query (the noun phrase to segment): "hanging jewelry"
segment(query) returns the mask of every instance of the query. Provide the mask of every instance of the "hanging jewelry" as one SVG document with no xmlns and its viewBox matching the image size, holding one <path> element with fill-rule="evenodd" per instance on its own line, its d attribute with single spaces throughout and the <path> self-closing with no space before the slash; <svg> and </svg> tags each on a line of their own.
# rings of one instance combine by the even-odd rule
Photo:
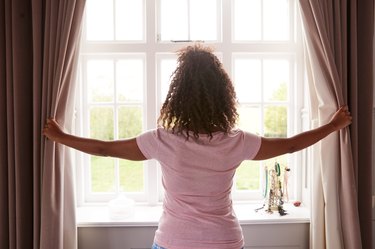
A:
<svg viewBox="0 0 375 249">
<path fill-rule="evenodd" d="M 266 165 L 264 172 L 263 191 L 264 202 L 262 207 L 255 209 L 256 212 L 264 208 L 266 205 L 267 207 L 265 211 L 269 213 L 273 213 L 273 211 L 278 211 L 281 216 L 288 214 L 283 208 L 284 200 L 284 195 L 283 186 L 281 180 L 280 181 L 281 171 L 280 164 L 276 161 L 273 169 L 268 170 Z M 285 181 L 285 174 L 284 179 Z"/>
</svg>

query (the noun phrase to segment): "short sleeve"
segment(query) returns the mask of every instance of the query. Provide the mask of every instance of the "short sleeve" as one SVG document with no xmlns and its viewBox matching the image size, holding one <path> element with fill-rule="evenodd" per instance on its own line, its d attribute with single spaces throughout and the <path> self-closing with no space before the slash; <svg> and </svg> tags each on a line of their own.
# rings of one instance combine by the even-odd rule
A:
<svg viewBox="0 0 375 249">
<path fill-rule="evenodd" d="M 158 152 L 158 139 L 157 130 L 150 130 L 143 133 L 136 137 L 136 141 L 139 148 L 144 156 L 148 159 L 155 159 Z"/>
<path fill-rule="evenodd" d="M 247 132 L 243 131 L 243 149 L 244 157 L 246 160 L 250 160 L 254 158 L 257 154 L 260 148 L 261 144 L 261 137 L 257 135 Z"/>
</svg>

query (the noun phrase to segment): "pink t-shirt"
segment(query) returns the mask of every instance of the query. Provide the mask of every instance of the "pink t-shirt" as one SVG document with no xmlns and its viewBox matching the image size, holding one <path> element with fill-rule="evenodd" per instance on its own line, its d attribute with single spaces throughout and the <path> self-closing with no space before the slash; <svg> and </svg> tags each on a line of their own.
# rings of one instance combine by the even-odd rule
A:
<svg viewBox="0 0 375 249">
<path fill-rule="evenodd" d="M 242 230 L 237 219 L 232 206 L 231 191 L 235 170 L 243 160 L 254 158 L 260 147 L 261 137 L 239 130 L 234 130 L 227 134 L 220 132 L 214 132 L 211 141 L 208 135 L 200 135 L 198 140 L 191 137 L 187 140 L 185 136 L 173 134 L 162 128 L 158 128 L 144 133 L 137 137 L 137 143 L 144 156 L 148 159 L 155 159 L 162 165 L 162 180 L 165 191 L 162 216 L 160 220 L 158 229 L 155 234 L 155 243 L 168 249 L 207 249 L 211 248 L 220 249 L 240 249 L 244 245 Z"/>
</svg>

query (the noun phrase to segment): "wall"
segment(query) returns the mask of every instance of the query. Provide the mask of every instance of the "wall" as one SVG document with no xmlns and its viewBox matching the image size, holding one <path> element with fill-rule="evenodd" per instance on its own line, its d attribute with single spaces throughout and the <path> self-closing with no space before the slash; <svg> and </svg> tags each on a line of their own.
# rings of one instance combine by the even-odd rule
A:
<svg viewBox="0 0 375 249">
<path fill-rule="evenodd" d="M 150 249 L 153 241 L 153 238 L 156 227 L 154 226 L 147 226 L 143 227 L 78 227 L 78 249 L 101 249 L 105 248 L 110 249 Z M 254 224 L 242 225 L 242 227 L 245 239 L 245 249 L 304 249 L 309 248 L 309 223 L 291 223 L 289 224 Z"/>
</svg>

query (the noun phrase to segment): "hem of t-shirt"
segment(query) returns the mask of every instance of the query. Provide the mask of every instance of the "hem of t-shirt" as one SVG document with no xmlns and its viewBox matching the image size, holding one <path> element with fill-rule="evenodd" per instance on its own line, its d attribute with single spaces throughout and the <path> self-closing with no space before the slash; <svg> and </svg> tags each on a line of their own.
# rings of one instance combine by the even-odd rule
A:
<svg viewBox="0 0 375 249">
<path fill-rule="evenodd" d="M 175 245 L 169 242 L 163 240 L 155 236 L 154 241 L 154 243 L 161 247 L 168 249 L 193 249 L 191 248 L 198 249 L 240 249 L 244 247 L 244 241 L 243 239 L 238 242 L 234 245 L 217 244 L 215 245 L 210 246 L 204 245 L 200 246 L 199 243 L 200 242 L 195 243 L 191 243 L 190 245 L 183 246 L 179 245 Z"/>
</svg>

